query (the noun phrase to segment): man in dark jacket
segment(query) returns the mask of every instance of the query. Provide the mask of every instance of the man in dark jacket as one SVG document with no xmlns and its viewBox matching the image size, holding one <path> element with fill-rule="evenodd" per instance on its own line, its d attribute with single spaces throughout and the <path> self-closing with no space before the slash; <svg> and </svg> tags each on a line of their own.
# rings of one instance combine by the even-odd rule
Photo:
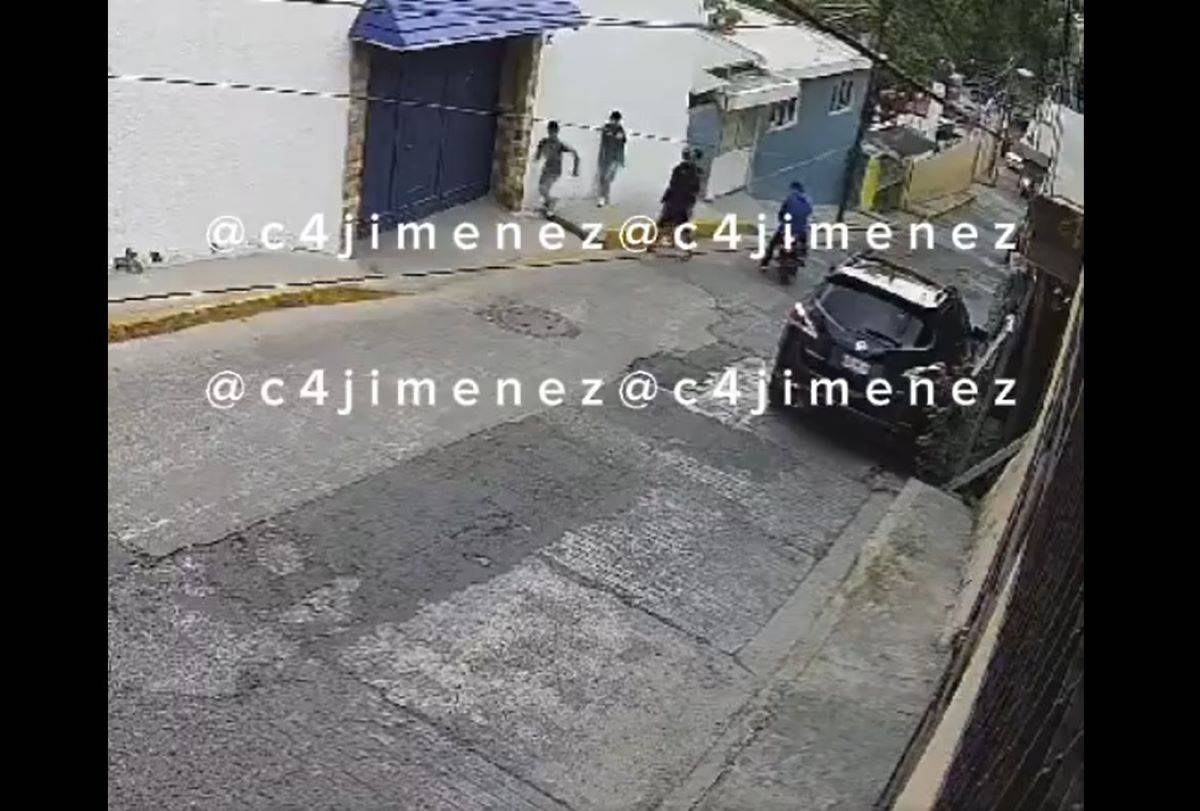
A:
<svg viewBox="0 0 1200 811">
<path fill-rule="evenodd" d="M 668 237 L 674 239 L 675 228 L 690 220 L 695 203 L 702 187 L 700 170 L 697 164 L 698 153 L 684 148 L 681 162 L 674 168 L 666 190 L 661 200 L 662 208 L 657 224 L 660 241 Z M 653 252 L 655 246 L 651 245 L 647 248 Z"/>
<path fill-rule="evenodd" d="M 661 200 L 663 206 L 658 224 L 660 229 L 672 229 L 688 221 L 701 187 L 699 170 L 692 150 L 685 149 L 680 163 L 674 168 L 667 188 Z"/>
<path fill-rule="evenodd" d="M 599 157 L 599 172 L 598 179 L 599 193 L 598 206 L 604 207 L 611 199 L 611 185 L 619 169 L 625 166 L 626 134 L 620 122 L 622 118 L 620 111 L 612 111 L 609 121 L 602 129 Z"/>
<path fill-rule="evenodd" d="M 775 252 L 784 241 L 785 227 L 790 228 L 793 246 L 799 248 L 801 252 L 807 244 L 808 222 L 814 208 L 799 180 L 791 184 L 791 191 L 779 210 L 778 217 L 779 223 L 776 231 L 769 243 L 761 260 L 761 266 L 767 268 Z"/>
</svg>

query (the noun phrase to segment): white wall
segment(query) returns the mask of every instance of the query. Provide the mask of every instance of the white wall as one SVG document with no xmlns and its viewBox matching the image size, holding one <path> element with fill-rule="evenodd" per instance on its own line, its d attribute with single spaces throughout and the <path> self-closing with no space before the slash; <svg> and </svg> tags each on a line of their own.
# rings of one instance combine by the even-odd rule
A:
<svg viewBox="0 0 1200 811">
<path fill-rule="evenodd" d="M 314 212 L 324 212 L 330 231 L 340 224 L 342 178 L 347 127 L 347 102 L 307 97 L 289 97 L 249 91 L 109 81 L 109 260 L 129 246 L 146 259 L 150 251 L 161 251 L 170 261 L 211 256 L 204 231 L 214 217 L 227 213 L 241 217 L 250 233 L 275 220 L 297 235 Z M 108 66 L 111 73 L 177 76 L 205 80 L 241 81 L 318 90 L 347 91 L 349 79 L 349 30 L 356 8 L 263 3 L 253 0 L 109 0 Z M 337 252 L 339 243 L 333 238 L 326 250 Z"/>
<path fill-rule="evenodd" d="M 626 166 L 612 186 L 614 202 L 648 207 L 647 214 L 657 214 L 658 203 L 672 169 L 679 161 L 687 134 L 689 95 L 699 51 L 698 37 L 694 29 L 642 30 L 625 27 L 592 27 L 554 33 L 542 51 L 531 150 L 546 133 L 546 118 L 562 122 L 560 137 L 580 153 L 580 178 L 570 178 L 571 158 L 567 155 L 563 175 L 553 193 L 561 199 L 593 196 L 601 133 L 568 126 L 567 122 L 602 125 L 614 109 L 621 110 L 626 133 L 636 131 L 669 136 L 679 141 L 666 143 L 631 137 L 626 142 Z M 629 19 L 686 22 L 703 21 L 702 0 L 576 0 L 584 15 Z M 526 182 L 525 207 L 535 207 L 539 201 L 536 185 L 541 166 L 533 164 L 532 153 Z"/>
</svg>

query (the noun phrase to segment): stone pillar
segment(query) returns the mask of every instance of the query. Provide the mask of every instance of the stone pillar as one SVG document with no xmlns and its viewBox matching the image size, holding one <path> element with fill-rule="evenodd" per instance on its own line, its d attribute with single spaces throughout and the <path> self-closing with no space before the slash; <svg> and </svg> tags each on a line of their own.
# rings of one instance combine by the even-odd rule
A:
<svg viewBox="0 0 1200 811">
<path fill-rule="evenodd" d="M 497 123 L 491 183 L 493 197 L 505 208 L 515 211 L 521 209 L 525 190 L 525 179 L 533 127 L 533 117 L 542 44 L 541 36 L 513 38 L 507 41 L 502 63 L 498 106 L 501 111 Z"/>
<path fill-rule="evenodd" d="M 370 55 L 369 46 L 352 41 L 349 80 L 348 125 L 342 188 L 342 219 L 337 225 L 341 252 L 346 250 L 344 224 L 346 216 L 358 218 L 361 203 L 363 170 L 365 159 L 365 142 L 367 125 L 368 103 L 366 99 L 369 87 L 370 65 Z M 364 233 L 365 223 L 356 223 L 355 233 Z"/>
</svg>

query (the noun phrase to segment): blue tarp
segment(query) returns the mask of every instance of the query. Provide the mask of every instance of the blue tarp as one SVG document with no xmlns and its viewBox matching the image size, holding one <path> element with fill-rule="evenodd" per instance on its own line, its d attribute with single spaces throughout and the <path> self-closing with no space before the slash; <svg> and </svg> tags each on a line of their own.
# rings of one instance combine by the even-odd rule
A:
<svg viewBox="0 0 1200 811">
<path fill-rule="evenodd" d="M 414 50 L 474 41 L 491 40 L 564 28 L 579 27 L 584 21 L 574 1 L 562 0 L 366 0 L 351 29 L 350 38 L 394 50 Z"/>
</svg>

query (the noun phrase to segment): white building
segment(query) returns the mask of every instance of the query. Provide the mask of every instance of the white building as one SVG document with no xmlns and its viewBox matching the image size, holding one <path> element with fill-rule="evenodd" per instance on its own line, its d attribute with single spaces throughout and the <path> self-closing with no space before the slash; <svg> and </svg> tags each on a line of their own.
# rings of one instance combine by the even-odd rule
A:
<svg viewBox="0 0 1200 811">
<path fill-rule="evenodd" d="M 707 195 L 715 197 L 741 190 L 761 199 L 783 199 L 793 181 L 803 182 L 811 199 L 818 204 L 837 204 L 843 194 L 869 79 L 870 61 L 838 39 L 819 31 L 740 4 L 732 4 L 742 15 L 743 24 L 722 37 L 727 48 L 707 47 L 703 70 L 698 72 L 693 92 L 690 140 L 718 144 L 708 175 Z"/>
<path fill-rule="evenodd" d="M 273 242 L 310 249 L 318 246 L 298 240 L 316 215 L 323 217 L 328 240 L 320 250 L 339 252 L 343 218 L 410 220 L 491 192 L 510 207 L 519 206 L 538 53 L 544 33 L 583 22 L 571 0 L 526 0 L 517 11 L 501 0 L 373 0 L 363 7 L 237 0 L 111 0 L 109 7 L 109 261 L 131 249 L 143 260 L 181 261 L 214 256 L 206 229 L 220 215 L 236 216 L 245 224 L 246 250 L 257 249 L 264 226 L 278 223 L 269 236 Z M 204 83 L 247 84 L 261 89 L 240 89 Z M 263 89 L 317 91 L 317 95 Z"/>
<path fill-rule="evenodd" d="M 561 122 L 561 136 L 581 155 L 580 177 L 563 176 L 556 197 L 594 196 L 601 125 L 618 109 L 628 135 L 625 167 L 613 186 L 615 200 L 654 207 L 689 138 L 689 106 L 700 69 L 757 51 L 771 64 L 814 35 L 805 29 L 743 31 L 714 50 L 703 0 L 526 0 L 517 7 L 507 0 L 373 0 L 365 7 L 253 0 L 111 0 L 109 37 L 109 124 L 109 259 L 135 250 L 142 260 L 180 261 L 215 256 L 206 229 L 217 216 L 232 215 L 245 223 L 245 250 L 260 250 L 264 226 L 273 225 L 272 242 L 337 253 L 347 216 L 360 232 L 375 214 L 387 225 L 407 221 L 489 194 L 507 209 L 532 208 L 538 200 L 533 149 L 551 119 Z M 824 75 L 845 70 L 843 53 L 820 44 Z M 329 242 L 321 246 L 300 239 L 318 214 Z M 793 97 L 808 74 L 801 71 L 770 92 Z M 179 81 L 129 81 L 128 77 L 156 77 Z M 253 85 L 259 89 L 233 89 L 228 83 Z"/>
<path fill-rule="evenodd" d="M 548 121 L 557 119 L 561 126 L 560 137 L 579 152 L 581 163 L 580 177 L 570 177 L 570 157 L 554 194 L 563 199 L 595 196 L 600 132 L 572 125 L 604 125 L 612 111 L 620 110 L 627 135 L 626 165 L 613 185 L 614 199 L 656 203 L 686 143 L 689 120 L 688 105 L 695 65 L 700 53 L 700 26 L 708 19 L 701 0 L 578 0 L 578 7 L 593 23 L 577 30 L 565 30 L 551 34 L 542 49 L 535 103 L 534 145 L 544 135 Z M 537 171 L 531 154 L 523 201 L 527 208 L 537 204 Z M 616 23 L 633 20 L 647 20 L 677 27 L 635 27 Z"/>
<path fill-rule="evenodd" d="M 108 101 L 108 258 L 132 248 L 146 261 L 153 251 L 166 260 L 211 256 L 205 230 L 217 215 L 236 215 L 248 223 L 283 222 L 297 233 L 314 212 L 322 211 L 335 220 L 340 217 L 348 101 L 184 85 L 110 81 Z M 354 8 L 271 4 L 247 0 L 113 0 L 109 3 L 108 56 L 109 73 L 259 84 L 346 92 L 349 83 L 350 45 L 347 34 L 356 12 Z"/>
</svg>

